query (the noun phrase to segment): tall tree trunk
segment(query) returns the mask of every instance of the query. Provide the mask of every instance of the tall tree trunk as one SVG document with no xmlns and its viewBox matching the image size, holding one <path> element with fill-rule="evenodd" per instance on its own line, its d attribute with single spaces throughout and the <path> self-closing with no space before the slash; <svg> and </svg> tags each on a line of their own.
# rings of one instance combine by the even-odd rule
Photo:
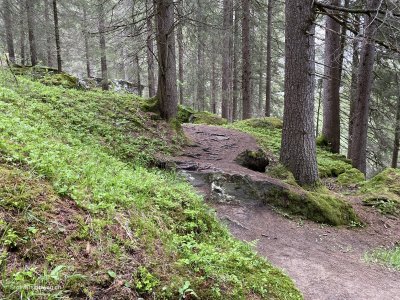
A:
<svg viewBox="0 0 400 300">
<path fill-rule="evenodd" d="M 30 54 L 31 62 L 32 66 L 34 66 L 38 63 L 37 56 L 36 41 L 35 34 L 34 13 L 34 1 L 30 0 L 25 0 L 26 2 L 27 19 L 28 27 L 28 33 L 30 49 Z"/>
<path fill-rule="evenodd" d="M 139 96 L 142 96 L 141 78 L 141 74 L 140 62 L 138 52 L 135 56 L 136 74 L 137 83 L 138 91 Z"/>
<path fill-rule="evenodd" d="M 153 19 L 150 12 L 151 2 L 150 0 L 146 0 L 146 15 L 147 37 L 147 60 L 148 82 L 148 87 L 149 97 L 151 97 L 155 96 L 155 88 L 154 67 L 154 61 L 153 54 L 154 56 L 153 35 Z"/>
<path fill-rule="evenodd" d="M 396 73 L 396 78 L 398 89 L 397 105 L 396 118 L 395 128 L 394 145 L 392 156 L 392 168 L 397 168 L 398 166 L 398 161 L 400 142 L 400 79 L 398 73 Z"/>
<path fill-rule="evenodd" d="M 242 55 L 242 91 L 243 113 L 243 119 L 247 119 L 251 118 L 252 114 L 251 91 L 251 67 L 250 44 L 250 0 L 242 0 Z"/>
<path fill-rule="evenodd" d="M 365 17 L 365 31 L 362 49 L 360 59 L 360 64 L 358 72 L 358 77 L 355 107 L 354 112 L 355 110 L 352 138 L 352 148 L 351 152 L 352 156 L 352 165 L 366 175 L 366 157 L 367 139 L 368 127 L 369 105 L 373 81 L 373 72 L 375 56 L 375 45 L 374 40 L 377 29 L 377 25 L 374 14 Z M 372 10 L 377 9 L 382 1 L 380 0 L 368 0 L 367 8 Z"/>
<path fill-rule="evenodd" d="M 51 40 L 51 36 L 49 28 L 51 28 L 50 24 L 51 24 L 49 12 L 49 0 L 44 0 L 45 15 L 46 33 L 46 46 L 47 60 L 47 64 L 48 66 L 52 66 L 52 62 L 51 47 L 52 49 Z"/>
<path fill-rule="evenodd" d="M 231 63 L 231 49 L 230 45 L 232 44 L 232 31 L 231 33 L 233 22 L 233 0 L 223 0 L 223 36 L 222 59 L 222 83 L 221 106 L 222 110 L 221 113 L 223 118 L 229 119 L 229 109 L 231 80 L 232 76 Z"/>
<path fill-rule="evenodd" d="M 360 60 L 359 62 L 360 50 L 359 52 L 360 43 L 359 39 L 356 35 L 353 40 L 353 46 L 352 44 L 353 49 L 352 60 L 351 82 L 350 89 L 350 110 L 349 114 L 348 141 L 348 150 L 347 157 L 352 160 L 352 140 L 353 128 L 355 116 L 355 106 L 357 89 L 358 75 L 358 71 Z M 355 16 L 355 29 L 358 33 L 361 30 L 359 25 L 360 21 L 360 16 Z"/>
<path fill-rule="evenodd" d="M 267 27 L 267 50 L 266 57 L 267 55 L 266 61 L 267 59 L 266 72 L 266 99 L 265 112 L 265 116 L 268 117 L 271 115 L 272 90 L 272 34 L 272 29 L 273 5 L 273 1 L 275 0 L 268 0 L 268 9 L 267 16 L 268 14 Z"/>
<path fill-rule="evenodd" d="M 315 14 L 313 6 L 313 0 L 304 0 L 301 5 L 296 1 L 287 1 L 285 11 L 286 24 L 285 29 L 285 88 L 284 111 L 284 122 L 282 134 L 282 144 L 280 156 L 281 163 L 289 169 L 293 174 L 296 180 L 302 185 L 314 185 L 318 180 L 318 171 L 316 157 L 315 132 L 314 119 L 314 98 L 315 48 L 314 39 L 315 27 L 314 22 L 315 18 Z"/>
<path fill-rule="evenodd" d="M 204 63 L 205 49 L 204 51 L 205 45 L 205 38 L 203 21 L 204 17 L 203 12 L 203 7 L 201 3 L 202 0 L 197 0 L 198 12 L 198 19 L 199 23 L 197 26 L 197 93 L 196 98 L 198 104 L 198 108 L 201 112 L 205 110 L 205 80 Z"/>
<path fill-rule="evenodd" d="M 212 74 L 211 81 L 211 112 L 215 114 L 217 113 L 217 91 L 216 64 L 216 53 L 217 51 L 215 45 L 215 39 L 213 42 L 212 60 L 211 65 L 212 63 L 211 70 Z"/>
<path fill-rule="evenodd" d="M 180 20 L 177 29 L 178 51 L 178 59 L 179 59 L 178 63 L 179 67 L 178 67 L 179 89 L 179 102 L 182 106 L 184 103 L 184 70 L 183 66 L 184 62 L 184 58 L 183 37 L 183 25 L 184 27 L 183 18 L 183 0 L 179 0 L 178 3 L 178 11 Z"/>
<path fill-rule="evenodd" d="M 237 6 L 235 10 L 235 15 L 233 35 L 234 39 L 233 46 L 233 83 L 232 108 L 232 121 L 234 121 L 238 119 L 238 108 L 239 88 L 239 79 L 238 81 L 239 75 L 239 62 L 238 64 L 239 56 L 238 52 L 239 50 L 239 11 Z"/>
<path fill-rule="evenodd" d="M 83 3 L 83 32 L 84 38 L 85 54 L 86 70 L 87 76 L 88 78 L 92 77 L 91 75 L 91 71 L 89 43 L 89 33 L 87 27 L 88 29 L 87 10 L 87 4 L 85 3 Z"/>
<path fill-rule="evenodd" d="M 60 42 L 59 25 L 58 15 L 57 4 L 57 0 L 53 0 L 53 12 L 54 20 L 55 38 L 56 46 L 57 62 L 57 66 L 58 72 L 62 72 L 62 67 L 61 48 Z"/>
<path fill-rule="evenodd" d="M 9 60 L 14 63 L 16 63 L 15 62 L 14 39 L 13 38 L 12 18 L 12 13 L 9 0 L 3 0 L 3 14 L 6 37 L 7 48 Z"/>
<path fill-rule="evenodd" d="M 109 89 L 108 78 L 107 63 L 106 52 L 105 29 L 105 22 L 104 5 L 104 1 L 102 0 L 98 0 L 97 6 L 98 10 L 98 15 L 99 21 L 98 25 L 99 35 L 99 40 L 101 56 L 101 62 L 102 84 L 102 88 L 103 90 L 107 90 Z"/>
<path fill-rule="evenodd" d="M 19 5 L 19 11 L 20 15 L 19 24 L 20 38 L 19 43 L 20 49 L 21 65 L 25 65 L 25 31 L 24 22 L 25 8 L 25 4 L 22 0 Z"/>
<path fill-rule="evenodd" d="M 341 62 L 341 44 L 340 31 L 341 27 L 339 23 L 335 21 L 332 17 L 326 15 L 325 46 L 324 75 L 323 118 L 323 126 L 322 133 L 328 144 L 332 152 L 339 153 L 340 149 L 340 86 L 341 80 L 340 76 Z M 341 0 L 331 0 L 331 4 L 339 7 Z M 340 14 L 332 10 L 331 14 L 337 17 Z"/>
<path fill-rule="evenodd" d="M 162 118 L 169 120 L 175 117 L 177 113 L 177 106 L 178 102 L 177 95 L 177 83 L 175 53 L 174 17 L 174 5 L 173 0 L 155 0 L 156 5 L 157 35 L 158 59 L 159 66 L 158 87 L 159 109 Z"/>
<path fill-rule="evenodd" d="M 262 117 L 262 115 L 264 100 L 263 94 L 264 90 L 263 86 L 264 80 L 263 73 L 264 75 L 264 34 L 262 30 L 261 33 L 261 37 L 260 44 L 261 44 L 260 48 L 259 57 L 258 78 L 258 112 L 257 116 Z"/>
</svg>

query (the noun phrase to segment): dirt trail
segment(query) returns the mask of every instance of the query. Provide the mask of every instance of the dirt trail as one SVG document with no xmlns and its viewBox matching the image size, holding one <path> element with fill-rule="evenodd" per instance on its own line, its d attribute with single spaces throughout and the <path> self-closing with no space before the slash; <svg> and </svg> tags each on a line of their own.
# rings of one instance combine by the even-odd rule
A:
<svg viewBox="0 0 400 300">
<path fill-rule="evenodd" d="M 400 299 L 400 272 L 392 271 L 380 266 L 367 264 L 361 259 L 366 251 L 381 246 L 391 246 L 395 243 L 400 241 L 400 221 L 382 216 L 371 208 L 362 206 L 359 200 L 355 198 L 351 200 L 355 209 L 368 226 L 364 228 L 354 229 L 328 227 L 306 221 L 285 218 L 269 207 L 255 203 L 238 205 L 211 203 L 216 210 L 219 217 L 227 222 L 232 232 L 237 238 L 248 241 L 258 240 L 257 247 L 260 254 L 268 258 L 274 265 L 283 269 L 293 278 L 306 299 L 328 300 L 365 300 L 369 299 L 384 300 Z M 238 154 L 247 149 L 257 149 L 257 144 L 253 138 L 243 133 L 218 127 L 195 125 L 184 125 L 184 131 L 192 143 L 177 160 L 188 168 L 192 165 L 201 171 L 219 170 L 234 174 L 248 175 L 253 178 L 267 177 L 266 175 L 252 171 L 237 165 L 233 161 Z"/>
</svg>

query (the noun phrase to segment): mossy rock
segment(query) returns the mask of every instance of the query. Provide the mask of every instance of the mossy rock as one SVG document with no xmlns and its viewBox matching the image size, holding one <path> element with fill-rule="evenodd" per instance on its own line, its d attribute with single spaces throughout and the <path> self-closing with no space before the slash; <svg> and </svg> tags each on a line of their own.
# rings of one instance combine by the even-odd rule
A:
<svg viewBox="0 0 400 300">
<path fill-rule="evenodd" d="M 264 151 L 260 149 L 256 151 L 246 150 L 238 155 L 235 160 L 235 162 L 244 167 L 254 171 L 261 172 L 265 172 L 266 168 L 267 167 L 269 163 L 269 159 Z"/>
<path fill-rule="evenodd" d="M 266 171 L 269 176 L 279 179 L 291 185 L 295 186 L 299 186 L 296 181 L 292 172 L 291 172 L 283 165 L 279 163 L 280 164 L 275 165 L 271 167 L 268 167 Z"/>
<path fill-rule="evenodd" d="M 182 105 L 178 105 L 178 111 L 177 120 L 181 123 L 190 123 L 192 117 L 195 112 L 190 108 Z"/>
<path fill-rule="evenodd" d="M 67 88 L 77 88 L 79 87 L 79 83 L 77 78 L 69 74 L 65 73 L 59 73 L 57 74 L 49 74 L 45 75 L 41 80 L 40 78 L 40 82 L 46 85 L 61 86 Z"/>
<path fill-rule="evenodd" d="M 322 192 L 314 191 L 298 191 L 282 190 L 274 189 L 268 196 L 268 200 L 275 206 L 279 207 L 292 214 L 303 216 L 308 219 L 317 222 L 335 226 L 348 225 L 356 223 L 359 225 L 360 221 L 350 204 L 347 203 L 343 200 L 329 193 L 329 191 Z"/>
<path fill-rule="evenodd" d="M 363 200 L 364 204 L 369 205 L 376 207 L 383 213 L 388 213 L 395 214 L 399 212 L 400 206 L 400 170 L 391 168 L 388 168 L 375 176 L 364 184 L 363 185 L 360 191 L 364 198 Z"/>
<path fill-rule="evenodd" d="M 216 125 L 220 126 L 225 125 L 229 122 L 227 120 L 216 115 L 208 112 L 197 112 L 193 114 L 192 120 L 194 124 Z"/>
<path fill-rule="evenodd" d="M 321 178 L 332 177 L 337 177 L 342 174 L 352 169 L 351 161 L 347 159 L 344 155 L 331 153 L 325 150 L 321 149 L 317 149 L 317 158 L 318 164 L 319 174 Z"/>
<path fill-rule="evenodd" d="M 158 104 L 158 100 L 155 96 L 154 98 L 140 100 L 140 107 L 142 111 L 147 112 L 158 113 L 159 111 Z"/>
<path fill-rule="evenodd" d="M 355 185 L 363 183 L 365 181 L 365 177 L 364 174 L 357 169 L 356 168 L 352 168 L 348 170 L 338 176 L 338 182 L 342 185 L 344 186 Z"/>
<path fill-rule="evenodd" d="M 257 118 L 246 120 L 247 123 L 251 126 L 255 128 L 259 128 L 278 129 L 282 129 L 283 127 L 283 122 L 281 119 L 274 117 L 266 117 L 264 118 Z"/>
</svg>

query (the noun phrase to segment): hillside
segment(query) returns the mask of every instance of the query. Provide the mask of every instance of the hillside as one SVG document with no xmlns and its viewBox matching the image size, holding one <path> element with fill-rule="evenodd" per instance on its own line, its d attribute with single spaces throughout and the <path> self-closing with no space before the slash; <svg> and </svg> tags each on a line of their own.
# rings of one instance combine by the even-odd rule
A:
<svg viewBox="0 0 400 300">
<path fill-rule="evenodd" d="M 164 299 L 217 299 L 301 299 L 302 297 L 289 278 L 255 253 L 251 245 L 236 241 L 217 220 L 214 213 L 185 181 L 174 173 L 150 168 L 155 153 L 172 153 L 179 147 L 183 137 L 167 124 L 158 120 L 153 113 L 145 113 L 141 109 L 144 100 L 127 95 L 96 91 L 82 91 L 46 85 L 21 76 L 16 83 L 10 73 L 1 70 L 0 105 L 0 144 L 1 158 L 0 215 L 1 279 L 0 296 L 6 299 L 72 299 L 81 298 L 104 299 L 134 299 L 138 297 Z M 54 287 L 38 291 L 33 286 Z"/>
</svg>

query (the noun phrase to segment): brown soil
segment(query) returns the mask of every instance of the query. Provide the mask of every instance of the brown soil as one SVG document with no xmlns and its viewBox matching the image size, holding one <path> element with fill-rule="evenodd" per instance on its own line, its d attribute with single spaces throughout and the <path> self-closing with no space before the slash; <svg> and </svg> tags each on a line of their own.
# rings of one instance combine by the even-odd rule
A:
<svg viewBox="0 0 400 300">
<path fill-rule="evenodd" d="M 386 217 L 369 207 L 362 206 L 360 199 L 353 197 L 348 198 L 367 227 L 354 229 L 329 227 L 296 218 L 288 218 L 269 207 L 256 203 L 239 205 L 210 203 L 216 210 L 220 218 L 226 221 L 233 235 L 240 239 L 247 241 L 257 240 L 257 250 L 275 265 L 285 270 L 294 280 L 306 299 L 354 299 L 361 300 L 368 299 L 387 300 L 400 299 L 400 272 L 393 271 L 381 266 L 369 264 L 362 260 L 365 252 L 380 246 L 391 246 L 400 241 L 400 220 Z M 258 148 L 255 140 L 246 134 L 224 128 L 200 125 L 185 125 L 184 130 L 191 143 L 177 159 L 179 163 L 188 166 L 194 165 L 200 171 L 218 170 L 233 174 L 246 174 L 255 179 L 266 178 L 270 181 L 267 175 L 249 170 L 234 163 L 235 156 L 247 149 L 254 150 Z"/>
</svg>

